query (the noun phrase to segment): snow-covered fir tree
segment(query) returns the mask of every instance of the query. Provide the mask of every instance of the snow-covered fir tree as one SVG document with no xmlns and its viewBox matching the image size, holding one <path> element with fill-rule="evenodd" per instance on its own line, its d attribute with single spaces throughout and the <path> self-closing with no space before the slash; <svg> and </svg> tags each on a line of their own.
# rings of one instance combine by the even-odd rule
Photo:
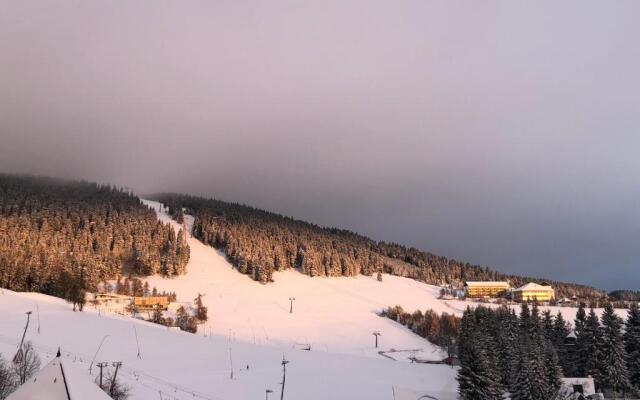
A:
<svg viewBox="0 0 640 400">
<path fill-rule="evenodd" d="M 498 309 L 499 326 L 497 338 L 498 346 L 497 346 L 499 362 L 501 373 L 501 382 L 504 387 L 509 387 L 515 378 L 514 371 L 514 366 L 517 361 L 517 352 L 514 350 L 517 348 L 519 336 L 518 323 L 518 318 L 513 310 L 505 306 Z"/>
<path fill-rule="evenodd" d="M 459 393 L 462 400 L 497 400 L 501 398 L 501 393 L 499 381 L 499 377 L 495 368 L 495 364 L 491 360 L 492 356 L 487 348 L 488 341 L 482 337 L 486 333 L 481 330 L 476 317 L 479 307 L 475 310 L 467 309 L 464 313 L 461 322 L 461 330 L 459 342 L 459 355 L 461 367 L 458 373 L 457 379 L 459 383 Z"/>
<path fill-rule="evenodd" d="M 580 376 L 592 376 L 599 383 L 599 354 L 600 332 L 600 326 L 598 317 L 592 308 L 577 332 L 576 347 L 577 373 Z M 576 328 L 578 328 L 578 316 L 576 319 Z"/>
<path fill-rule="evenodd" d="M 598 384 L 601 382 L 600 368 L 601 346 L 601 340 L 602 338 L 599 319 L 593 308 L 591 308 L 587 317 L 584 330 L 585 334 L 584 335 L 587 339 L 587 344 L 585 348 L 585 353 L 582 360 L 585 370 L 585 376 L 592 376 Z"/>
<path fill-rule="evenodd" d="M 553 328 L 553 336 L 552 343 L 557 354 L 561 368 L 566 376 L 574 376 L 576 368 L 575 364 L 576 362 L 571 352 L 571 354 L 566 350 L 565 341 L 571 332 L 571 327 L 564 319 L 560 310 L 554 319 Z"/>
<path fill-rule="evenodd" d="M 601 385 L 614 390 L 625 390 L 630 387 L 628 373 L 626 364 L 627 358 L 623 340 L 622 332 L 623 320 L 616 315 L 612 305 L 608 302 L 605 306 L 602 316 L 601 338 L 600 345 L 600 372 L 599 376 Z"/>
<path fill-rule="evenodd" d="M 629 373 L 629 380 L 631 385 L 638 391 L 640 391 L 640 308 L 637 303 L 632 303 L 631 307 L 630 307 L 625 325 L 624 341 L 627 354 L 627 369 Z"/>
<path fill-rule="evenodd" d="M 580 302 L 578 306 L 574 323 L 574 331 L 577 337 L 578 337 L 583 330 L 586 323 L 586 319 L 587 317 L 584 303 Z"/>
</svg>

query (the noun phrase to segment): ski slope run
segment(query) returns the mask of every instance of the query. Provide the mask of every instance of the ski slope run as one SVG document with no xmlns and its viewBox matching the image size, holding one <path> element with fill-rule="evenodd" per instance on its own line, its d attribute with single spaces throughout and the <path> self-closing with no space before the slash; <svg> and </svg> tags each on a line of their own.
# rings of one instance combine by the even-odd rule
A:
<svg viewBox="0 0 640 400">
<path fill-rule="evenodd" d="M 124 362 L 118 374 L 132 389 L 132 400 L 153 399 L 202 400 L 265 399 L 265 389 L 274 390 L 270 399 L 279 398 L 282 379 L 282 358 L 288 359 L 285 399 L 385 399 L 406 400 L 429 396 L 442 400 L 457 399 L 456 369 L 442 365 L 412 364 L 405 361 L 411 350 L 420 358 L 437 359 L 444 355 L 436 347 L 393 321 L 376 316 L 382 308 L 398 304 L 408 311 L 431 309 L 460 315 L 466 306 L 479 303 L 437 300 L 439 288 L 409 279 L 384 275 L 382 283 L 371 277 L 329 278 L 311 278 L 294 271 L 276 272 L 274 284 L 262 285 L 237 272 L 218 251 L 189 237 L 191 256 L 186 275 L 171 279 L 148 277 L 149 284 L 161 290 L 175 291 L 180 301 L 191 302 L 199 292 L 204 294 L 204 301 L 209 310 L 209 322 L 200 326 L 197 336 L 127 317 L 101 314 L 88 306 L 83 313 L 73 312 L 70 305 L 60 299 L 34 293 L 17 293 L 0 289 L 0 352 L 8 359 L 13 358 L 23 331 L 27 311 L 34 311 L 25 339 L 32 341 L 46 365 L 61 346 L 63 356 L 78 375 L 91 379 L 98 376 L 97 361 Z M 180 228 L 167 214 L 159 212 L 159 203 L 144 201 L 156 210 L 159 219 Z M 379 350 L 374 347 L 373 331 L 382 332 Z M 566 320 L 574 319 L 575 309 L 562 308 Z M 380 356 L 378 351 L 401 350 L 391 354 L 397 361 Z M 289 297 L 295 297 L 293 314 L 289 312 Z M 88 369 L 95 360 L 91 376 Z M 309 344 L 311 351 L 301 350 Z M 187 226 L 193 221 L 187 215 Z"/>
<path fill-rule="evenodd" d="M 276 346 L 283 349 L 294 349 L 310 346 L 312 351 L 347 354 L 379 358 L 379 350 L 418 350 L 413 352 L 396 353 L 396 358 L 406 360 L 411 353 L 423 359 L 441 359 L 446 356 L 440 349 L 399 324 L 377 315 L 385 307 L 399 305 L 409 312 L 431 309 L 439 313 L 445 312 L 461 316 L 466 306 L 474 307 L 481 303 L 458 300 L 438 300 L 440 288 L 411 279 L 384 274 L 381 283 L 374 277 L 361 276 L 336 278 L 318 277 L 311 278 L 292 269 L 274 273 L 274 282 L 263 285 L 238 272 L 225 258 L 224 254 L 188 235 L 187 239 L 191 252 L 186 274 L 175 278 L 150 277 L 145 280 L 157 289 L 177 292 L 178 301 L 191 302 L 199 293 L 204 294 L 203 301 L 208 308 L 209 322 L 198 327 L 200 335 L 214 334 L 253 344 Z M 158 218 L 178 230 L 181 226 L 162 210 L 158 202 L 143 200 L 143 202 L 155 210 Z M 559 310 L 567 321 L 573 322 L 577 308 L 540 306 L 541 310 L 549 309 L 555 315 Z M 185 228 L 190 232 L 194 217 L 185 215 Z M 381 332 L 378 350 L 374 346 L 373 331 Z M 626 310 L 616 310 L 619 316 L 626 318 Z M 295 298 L 291 314 L 289 298 Z M 497 307 L 497 304 L 483 304 L 490 307 Z M 519 306 L 514 304 L 515 311 L 519 313 Z M 599 316 L 603 309 L 596 309 Z"/>
<path fill-rule="evenodd" d="M 178 301 L 192 302 L 199 293 L 204 294 L 203 300 L 208 309 L 209 322 L 199 327 L 199 335 L 214 334 L 253 344 L 275 346 L 286 350 L 310 346 L 313 351 L 348 354 L 380 358 L 379 350 L 418 350 L 417 356 L 427 359 L 441 359 L 446 356 L 441 350 L 404 327 L 386 318 L 379 317 L 377 313 L 384 308 L 398 304 L 408 310 L 431 308 L 439 312 L 457 312 L 436 298 L 439 288 L 408 279 L 384 274 L 382 283 L 374 277 L 361 276 L 338 278 L 310 277 L 293 270 L 275 272 L 273 283 L 263 285 L 238 272 L 225 258 L 223 253 L 188 236 L 191 255 L 186 274 L 175 278 L 150 277 L 145 280 L 156 289 L 176 292 Z M 160 210 L 160 203 L 145 200 L 144 203 L 155 209 L 159 219 L 172 224 L 176 230 L 181 226 Z M 373 331 L 381 332 L 378 349 L 374 345 Z M 186 215 L 186 227 L 190 233 L 193 217 Z M 293 313 L 290 313 L 290 300 L 293 296 Z M 408 352 L 399 356 L 406 359 Z"/>
</svg>

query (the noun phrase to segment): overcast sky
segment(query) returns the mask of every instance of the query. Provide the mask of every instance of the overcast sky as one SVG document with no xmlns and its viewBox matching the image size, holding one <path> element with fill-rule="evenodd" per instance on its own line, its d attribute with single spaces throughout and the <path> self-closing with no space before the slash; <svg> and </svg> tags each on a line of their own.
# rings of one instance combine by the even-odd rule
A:
<svg viewBox="0 0 640 400">
<path fill-rule="evenodd" d="M 325 225 L 345 227 L 381 240 L 394 241 L 504 271 L 587 283 L 605 289 L 640 289 L 640 11 L 639 1 L 379 1 L 375 0 L 269 1 L 120 1 L 0 0 L 0 171 L 74 177 L 126 185 L 139 192 L 180 191 L 246 203 Z"/>
</svg>

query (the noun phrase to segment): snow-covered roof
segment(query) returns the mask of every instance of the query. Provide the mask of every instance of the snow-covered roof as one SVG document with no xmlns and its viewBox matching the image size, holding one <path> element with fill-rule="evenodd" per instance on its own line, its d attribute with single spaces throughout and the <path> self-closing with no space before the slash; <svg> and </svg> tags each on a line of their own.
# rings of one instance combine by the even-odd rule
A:
<svg viewBox="0 0 640 400">
<path fill-rule="evenodd" d="M 550 286 L 546 286 L 531 282 L 513 290 L 516 291 L 537 290 L 546 290 L 551 291 L 554 289 Z"/>
<path fill-rule="evenodd" d="M 93 382 L 90 376 L 84 376 L 72 368 L 67 367 L 60 357 L 56 357 L 48 364 L 15 391 L 15 392 L 8 396 L 6 400 L 38 400 L 42 399 L 53 400 L 110 400 L 110 397 L 97 386 Z"/>
<path fill-rule="evenodd" d="M 465 284 L 467 286 L 495 286 L 508 287 L 510 286 L 508 282 L 502 281 L 466 281 Z"/>
<path fill-rule="evenodd" d="M 594 381 L 592 377 L 576 377 L 568 378 L 564 377 L 560 378 L 561 384 L 561 393 L 565 394 L 570 394 L 573 390 L 573 385 L 578 385 L 582 386 L 583 395 L 588 396 L 595 394 L 595 388 Z"/>
</svg>

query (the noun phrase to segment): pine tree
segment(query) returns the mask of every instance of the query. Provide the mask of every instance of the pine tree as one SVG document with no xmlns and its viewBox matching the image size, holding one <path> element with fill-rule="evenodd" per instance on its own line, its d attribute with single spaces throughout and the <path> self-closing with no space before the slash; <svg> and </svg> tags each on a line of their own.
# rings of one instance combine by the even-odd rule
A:
<svg viewBox="0 0 640 400">
<path fill-rule="evenodd" d="M 511 400 L 538 400 L 534 391 L 534 381 L 531 354 L 531 348 L 530 339 L 525 335 L 521 335 L 517 348 L 517 352 L 516 361 L 514 365 L 514 377 L 510 386 Z"/>
<path fill-rule="evenodd" d="M 124 295 L 124 289 L 121 278 L 118 278 L 116 282 L 116 289 L 115 287 L 116 294 Z"/>
<path fill-rule="evenodd" d="M 122 294 L 127 296 L 131 296 L 132 295 L 131 288 L 131 284 L 129 279 L 125 277 L 122 287 Z"/>
<path fill-rule="evenodd" d="M 538 306 L 535 301 L 531 309 L 529 337 L 529 346 L 530 353 L 529 357 L 531 380 L 532 385 L 530 389 L 537 399 L 546 399 L 553 390 L 555 382 L 549 378 L 557 374 L 557 358 L 552 366 L 546 364 L 553 361 L 553 356 L 547 354 L 549 347 L 544 336 L 543 323 L 540 318 Z M 559 376 L 554 379 L 559 382 Z"/>
<path fill-rule="evenodd" d="M 583 330 L 586 323 L 586 317 L 585 306 L 583 302 L 580 302 L 576 314 L 574 329 L 576 336 L 579 336 L 580 334 Z"/>
<path fill-rule="evenodd" d="M 181 329 L 186 331 L 188 326 L 189 321 L 188 323 L 189 316 L 186 310 L 183 306 L 180 306 L 176 312 L 175 325 Z"/>
<path fill-rule="evenodd" d="M 160 308 L 156 307 L 153 312 L 151 320 L 151 322 L 158 324 L 164 324 L 164 320 L 163 316 L 162 311 Z"/>
<path fill-rule="evenodd" d="M 138 297 L 143 297 L 144 295 L 144 288 L 141 281 L 137 278 L 133 278 L 132 281 L 132 292 L 133 296 Z"/>
<path fill-rule="evenodd" d="M 521 306 L 520 317 L 519 316 L 520 332 L 522 334 L 529 334 L 532 330 L 531 314 L 529 307 L 527 303 L 523 303 Z"/>
<path fill-rule="evenodd" d="M 514 375 L 514 368 L 517 361 L 518 327 L 518 319 L 513 310 L 505 306 L 498 311 L 499 319 L 499 328 L 497 338 L 498 345 L 497 352 L 498 350 L 499 363 L 501 374 L 501 382 L 504 387 L 509 387 L 513 383 Z"/>
<path fill-rule="evenodd" d="M 551 341 L 545 340 L 543 351 L 544 351 L 544 358 L 546 369 L 546 391 L 545 398 L 550 399 L 554 399 L 561 385 L 560 379 L 562 376 L 562 370 L 558 355 Z"/>
<path fill-rule="evenodd" d="M 181 206 L 179 208 L 178 206 L 175 212 L 175 216 L 174 218 L 179 224 L 183 224 L 184 222 L 184 213 Z"/>
<path fill-rule="evenodd" d="M 559 363 L 563 371 L 566 376 L 575 376 L 576 367 L 575 366 L 575 361 L 572 356 L 567 350 L 565 346 L 565 341 L 571 332 L 571 327 L 564 319 L 561 312 L 559 311 L 554 320 L 553 327 L 553 334 L 552 343 L 558 357 Z"/>
<path fill-rule="evenodd" d="M 512 400 L 520 400 L 549 399 L 554 397 L 560 385 L 561 369 L 559 365 L 557 354 L 550 339 L 553 332 L 553 321 L 548 313 L 541 321 L 538 307 L 535 302 L 530 311 L 527 304 L 521 305 L 520 331 L 517 349 L 517 358 L 513 368 L 515 376 L 510 386 Z"/>
<path fill-rule="evenodd" d="M 460 398 L 464 400 L 497 400 L 501 398 L 501 394 L 499 388 L 499 377 L 490 362 L 490 354 L 484 346 L 487 344 L 487 340 L 482 337 L 484 334 L 479 328 L 479 324 L 475 322 L 479 307 L 473 312 L 469 307 L 464 313 L 461 322 L 459 342 L 459 357 L 461 364 L 461 368 L 459 369 L 457 379 L 459 383 L 459 390 Z"/>
<path fill-rule="evenodd" d="M 562 314 L 559 310 L 553 322 L 553 328 L 552 339 L 555 349 L 560 349 L 564 343 L 564 342 L 567 337 L 571 332 L 571 327 L 564 319 Z"/>
<path fill-rule="evenodd" d="M 599 319 L 593 308 L 591 308 L 583 327 L 577 339 L 577 354 L 578 364 L 581 369 L 581 376 L 592 376 L 598 386 L 601 382 L 600 369 L 600 355 L 601 332 Z"/>
<path fill-rule="evenodd" d="M 208 320 L 207 311 L 207 307 L 203 304 L 202 300 L 202 296 L 203 295 L 199 294 L 198 295 L 194 301 L 194 302 L 196 306 L 196 319 L 201 322 L 205 322 Z"/>
<path fill-rule="evenodd" d="M 543 312 L 542 324 L 543 334 L 546 339 L 552 342 L 554 337 L 554 329 L 553 318 L 550 311 L 548 309 Z"/>
<path fill-rule="evenodd" d="M 629 377 L 626 364 L 627 357 L 623 342 L 622 329 L 623 321 L 617 316 L 611 303 L 606 303 L 602 317 L 600 349 L 600 378 L 601 384 L 605 387 L 611 388 L 615 391 L 620 390 L 627 390 L 630 386 L 629 381 Z"/>
<path fill-rule="evenodd" d="M 637 303 L 633 302 L 629 310 L 625 326 L 624 341 L 627 354 L 627 368 L 629 375 L 630 384 L 635 387 L 636 390 L 640 391 L 640 308 Z"/>
</svg>

